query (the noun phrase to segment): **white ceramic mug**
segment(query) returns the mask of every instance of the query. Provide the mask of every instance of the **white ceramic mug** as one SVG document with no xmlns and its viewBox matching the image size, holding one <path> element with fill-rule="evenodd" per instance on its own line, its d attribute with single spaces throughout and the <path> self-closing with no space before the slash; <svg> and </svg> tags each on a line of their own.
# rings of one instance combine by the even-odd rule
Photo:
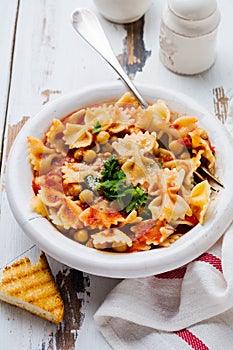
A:
<svg viewBox="0 0 233 350">
<path fill-rule="evenodd" d="M 141 18 L 148 9 L 151 3 L 151 0 L 93 0 L 99 12 L 107 19 L 113 22 L 118 23 L 128 23 L 133 22 Z"/>
</svg>

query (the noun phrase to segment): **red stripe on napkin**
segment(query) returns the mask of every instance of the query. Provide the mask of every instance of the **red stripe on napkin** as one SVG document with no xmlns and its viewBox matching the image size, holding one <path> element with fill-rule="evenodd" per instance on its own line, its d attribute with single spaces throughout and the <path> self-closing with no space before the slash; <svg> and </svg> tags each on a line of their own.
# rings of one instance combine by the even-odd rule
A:
<svg viewBox="0 0 233 350">
<path fill-rule="evenodd" d="M 223 272 L 222 270 L 222 266 L 221 259 L 214 255 L 209 253 L 205 253 L 203 254 L 194 260 L 194 262 L 197 261 L 199 261 L 208 263 L 214 267 L 221 272 Z M 183 278 L 186 272 L 187 266 L 183 266 L 183 267 L 163 273 L 155 275 L 156 278 L 163 279 L 179 279 Z"/>
<path fill-rule="evenodd" d="M 214 267 L 221 272 L 223 272 L 222 270 L 222 266 L 221 259 L 213 255 L 208 253 L 204 253 L 204 254 L 197 258 L 196 261 L 200 261 L 205 262 L 210 264 Z"/>
<path fill-rule="evenodd" d="M 179 331 L 173 332 L 180 337 L 190 346 L 195 350 L 209 350 L 209 348 L 204 344 L 202 340 L 201 340 L 193 334 L 193 333 L 186 329 L 184 329 Z M 206 253 L 205 253 L 201 255 L 201 256 L 194 260 L 195 261 L 199 261 L 207 263 L 211 265 L 219 271 L 222 272 L 222 266 L 221 259 L 212 254 Z"/>
<path fill-rule="evenodd" d="M 184 276 L 187 268 L 188 267 L 184 266 L 183 267 L 170 271 L 156 275 L 155 276 L 156 278 L 163 279 L 180 279 L 184 277 Z"/>
<path fill-rule="evenodd" d="M 175 334 L 176 334 L 180 337 L 190 346 L 195 350 L 209 350 L 209 348 L 197 337 L 191 332 L 189 330 L 185 329 L 184 330 L 176 331 Z"/>
</svg>

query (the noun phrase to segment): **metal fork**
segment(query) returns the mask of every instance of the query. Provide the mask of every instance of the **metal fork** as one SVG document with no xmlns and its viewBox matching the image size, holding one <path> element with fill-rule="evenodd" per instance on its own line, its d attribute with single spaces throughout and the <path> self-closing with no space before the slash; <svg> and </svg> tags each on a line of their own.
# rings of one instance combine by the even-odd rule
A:
<svg viewBox="0 0 233 350">
<path fill-rule="evenodd" d="M 214 109 L 215 115 L 221 122 L 223 124 L 226 122 L 228 110 L 228 105 L 229 99 L 225 94 L 223 87 L 218 87 L 211 90 L 213 91 Z M 202 180 L 204 180 L 204 175 L 205 175 L 213 180 L 213 182 L 217 183 L 219 186 L 224 187 L 224 186 L 221 182 L 221 181 L 208 171 L 205 167 L 201 166 L 200 168 L 203 173 L 203 177 L 199 172 L 195 171 L 196 176 Z M 212 190 L 216 191 L 217 190 L 212 187 L 211 186 Z"/>
</svg>

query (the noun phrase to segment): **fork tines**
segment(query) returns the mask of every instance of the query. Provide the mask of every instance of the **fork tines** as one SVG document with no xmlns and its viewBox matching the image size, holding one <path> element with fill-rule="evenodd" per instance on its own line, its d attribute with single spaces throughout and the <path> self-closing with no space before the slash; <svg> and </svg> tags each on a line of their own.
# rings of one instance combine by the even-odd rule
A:
<svg viewBox="0 0 233 350">
<path fill-rule="evenodd" d="M 203 166 L 200 167 L 201 169 L 205 174 L 205 175 L 215 182 L 215 183 L 224 188 L 224 186 L 222 182 L 211 173 Z"/>
<path fill-rule="evenodd" d="M 216 116 L 221 122 L 223 124 L 226 122 L 228 110 L 228 105 L 229 99 L 225 94 L 223 87 L 218 87 L 213 89 L 214 110 Z M 224 188 L 224 186 L 222 182 L 211 173 L 208 170 L 208 169 L 203 166 L 201 166 L 196 170 L 195 174 L 198 178 L 202 180 L 206 178 L 210 179 L 215 183 Z M 214 191 L 215 189 L 211 187 Z"/>
</svg>

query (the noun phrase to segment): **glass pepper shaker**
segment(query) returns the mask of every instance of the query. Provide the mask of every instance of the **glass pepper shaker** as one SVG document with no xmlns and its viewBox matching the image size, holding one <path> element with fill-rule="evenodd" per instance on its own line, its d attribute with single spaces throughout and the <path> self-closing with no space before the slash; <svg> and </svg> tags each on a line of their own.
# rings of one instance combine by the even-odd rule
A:
<svg viewBox="0 0 233 350">
<path fill-rule="evenodd" d="M 220 14 L 216 0 L 169 0 L 162 14 L 160 32 L 160 59 L 165 66 L 172 71 L 179 74 L 191 75 L 200 73 L 210 68 L 214 63 L 216 55 L 216 39 L 218 26 L 220 22 Z"/>
</svg>

